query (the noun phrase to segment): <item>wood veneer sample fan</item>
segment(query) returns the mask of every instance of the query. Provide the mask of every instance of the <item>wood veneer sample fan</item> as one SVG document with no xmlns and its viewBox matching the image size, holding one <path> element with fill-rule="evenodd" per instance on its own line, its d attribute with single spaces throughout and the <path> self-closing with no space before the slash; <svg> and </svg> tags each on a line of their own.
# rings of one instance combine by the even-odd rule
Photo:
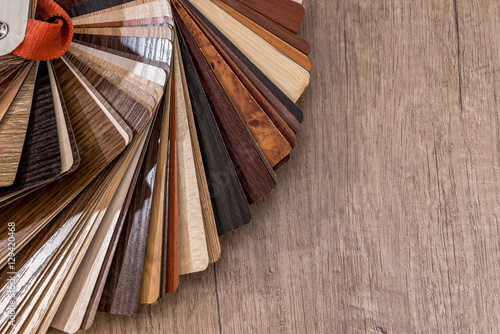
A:
<svg viewBox="0 0 500 334">
<path fill-rule="evenodd" d="M 218 237 L 249 223 L 251 218 L 250 204 L 260 200 L 273 190 L 277 182 L 275 171 L 289 159 L 304 115 L 295 104 L 309 82 L 309 44 L 296 35 L 305 13 L 300 1 L 282 0 L 121 0 L 55 0 L 71 17 L 74 26 L 72 42 L 65 55 L 57 59 L 34 61 L 11 55 L 0 55 L 0 304 L 5 309 L 13 299 L 17 302 L 17 325 L 10 327 L 6 311 L 0 317 L 0 332 L 43 333 L 51 326 L 69 333 L 90 328 L 97 310 L 122 315 L 132 315 L 140 303 L 150 304 L 179 288 L 179 276 L 203 270 L 222 254 Z M 17 255 L 14 270 L 9 265 L 9 222 L 15 222 Z M 15 269 L 20 288 L 14 297 L 8 293 L 8 280 Z M 27 17 L 41 18 L 36 0 L 24 0 L 29 4 Z"/>
</svg>

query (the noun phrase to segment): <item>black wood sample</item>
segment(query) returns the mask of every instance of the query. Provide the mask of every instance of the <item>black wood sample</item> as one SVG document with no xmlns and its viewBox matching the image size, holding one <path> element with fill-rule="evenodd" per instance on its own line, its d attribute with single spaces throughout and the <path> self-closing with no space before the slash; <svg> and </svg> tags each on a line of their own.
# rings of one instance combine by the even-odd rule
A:
<svg viewBox="0 0 500 334">
<path fill-rule="evenodd" d="M 223 138 L 229 154 L 233 162 L 241 184 L 246 195 L 248 202 L 252 203 L 266 196 L 274 187 L 276 183 L 275 176 L 267 162 L 251 137 L 246 127 L 235 110 L 225 92 L 212 71 L 210 66 L 207 62 L 187 28 L 180 17 L 176 13 L 176 19 L 177 27 L 182 35 L 195 65 L 199 77 Z"/>
<path fill-rule="evenodd" d="M 251 214 L 249 206 L 228 152 L 207 98 L 182 35 L 178 34 L 178 41 L 182 56 L 196 127 L 209 190 L 218 231 L 222 235 L 232 231 L 250 222 Z"/>
</svg>

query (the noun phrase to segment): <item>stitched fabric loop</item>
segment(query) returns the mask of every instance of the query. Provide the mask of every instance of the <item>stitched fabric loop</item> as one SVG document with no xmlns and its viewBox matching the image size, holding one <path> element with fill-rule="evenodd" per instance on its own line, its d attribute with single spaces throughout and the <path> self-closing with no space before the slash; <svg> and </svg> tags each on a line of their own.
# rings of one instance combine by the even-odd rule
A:
<svg viewBox="0 0 500 334">
<path fill-rule="evenodd" d="M 71 20 L 67 13 L 58 5 L 52 0 L 38 0 L 36 12 L 36 20 L 28 18 L 28 22 L 24 41 L 12 52 L 12 54 L 30 60 L 38 60 L 42 61 L 56 59 L 63 55 L 69 48 L 73 35 L 73 25 Z"/>
</svg>

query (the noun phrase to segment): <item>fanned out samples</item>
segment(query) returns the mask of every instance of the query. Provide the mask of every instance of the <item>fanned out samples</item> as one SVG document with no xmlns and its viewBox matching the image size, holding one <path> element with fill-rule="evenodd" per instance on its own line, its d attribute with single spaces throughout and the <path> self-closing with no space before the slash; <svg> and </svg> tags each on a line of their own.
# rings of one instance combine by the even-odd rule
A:
<svg viewBox="0 0 500 334">
<path fill-rule="evenodd" d="M 44 333 L 51 327 L 70 333 L 90 328 L 97 311 L 121 315 L 132 315 L 140 304 L 156 303 L 163 295 L 177 291 L 180 276 L 204 270 L 221 256 L 219 237 L 249 223 L 251 219 L 250 205 L 268 195 L 277 184 L 275 171 L 289 160 L 304 115 L 295 104 L 309 83 L 309 44 L 297 35 L 305 13 L 302 4 L 289 0 L 25 0 L 5 2 L 0 10 L 0 23 L 9 21 L 1 13 L 13 12 L 25 2 L 31 23 L 43 23 L 49 28 L 71 27 L 70 44 L 56 57 L 41 56 L 54 52 L 34 35 L 26 34 L 25 41 L 15 50 L 0 56 L 0 308 L 0 333 Z M 48 7 L 62 10 L 64 15 L 49 15 Z M 0 51 L 9 38 L 8 33 L 0 41 Z M 24 56 L 27 50 L 40 57 Z M 68 37 L 66 30 L 56 36 Z"/>
</svg>

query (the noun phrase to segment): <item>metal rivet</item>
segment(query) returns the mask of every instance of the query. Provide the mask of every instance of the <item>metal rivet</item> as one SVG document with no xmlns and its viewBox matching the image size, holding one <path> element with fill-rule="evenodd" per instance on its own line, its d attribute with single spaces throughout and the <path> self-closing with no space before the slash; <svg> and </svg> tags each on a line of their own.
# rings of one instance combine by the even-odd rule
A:
<svg viewBox="0 0 500 334">
<path fill-rule="evenodd" d="M 8 32 L 9 32 L 9 28 L 6 22 L 0 21 L 0 40 L 7 36 Z"/>
</svg>

